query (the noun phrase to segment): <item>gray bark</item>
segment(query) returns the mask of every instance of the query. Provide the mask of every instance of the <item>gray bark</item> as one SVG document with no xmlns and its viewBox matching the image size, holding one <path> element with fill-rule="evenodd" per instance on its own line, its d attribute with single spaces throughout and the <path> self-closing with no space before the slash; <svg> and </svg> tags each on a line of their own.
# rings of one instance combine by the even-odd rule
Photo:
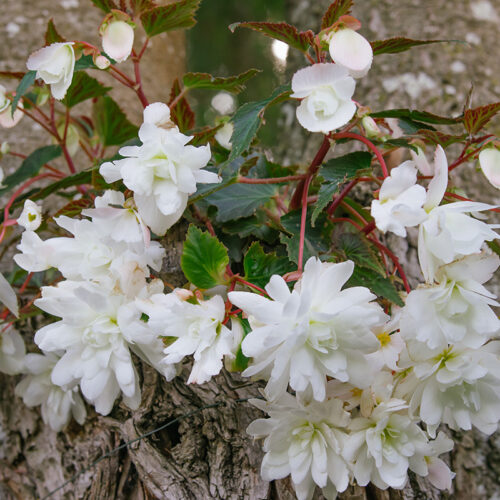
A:
<svg viewBox="0 0 500 500">
<path fill-rule="evenodd" d="M 152 369 L 138 362 L 138 368 L 142 378 L 143 400 L 139 410 L 132 412 L 119 403 L 108 418 L 97 415 L 90 409 L 86 425 L 71 424 L 64 432 L 55 433 L 42 423 L 38 409 L 27 409 L 13 393 L 17 378 L 0 376 L 0 498 L 26 500 L 43 497 L 111 450 L 177 418 L 186 416 L 164 429 L 134 443 L 85 471 L 53 495 L 54 499 L 144 500 L 149 499 L 293 499 L 294 495 L 288 479 L 267 484 L 260 479 L 261 446 L 246 435 L 245 429 L 250 421 L 263 415 L 247 402 L 238 401 L 258 394 L 258 384 L 250 384 L 236 375 L 224 372 L 209 383 L 199 386 L 185 384 L 188 367 L 171 383 L 167 383 Z M 498 67 L 491 72 L 491 54 L 499 41 L 495 23 L 474 18 L 472 8 L 474 1 L 460 0 L 451 4 L 445 0 L 421 1 L 358 0 L 355 11 L 364 23 L 363 33 L 373 39 L 401 35 L 417 38 L 464 38 L 472 32 L 482 43 L 471 47 L 459 45 L 432 46 L 397 56 L 383 56 L 358 88 L 360 100 L 378 109 L 385 107 L 419 107 L 438 113 L 448 113 L 460 110 L 471 79 L 475 75 L 477 105 L 493 101 L 499 92 Z M 409 484 L 403 491 L 383 491 L 353 487 L 339 497 L 343 499 L 377 500 L 454 498 L 458 499 L 500 499 L 500 448 L 497 435 L 488 438 L 477 432 L 452 433 L 457 444 L 449 459 L 451 467 L 457 473 L 452 494 L 436 492 L 424 479 L 411 476 Z M 43 8 L 52 13 L 54 3 L 49 0 L 38 1 L 36 7 L 27 0 L 8 3 L 4 19 L 15 20 L 23 28 L 30 26 L 20 40 L 4 39 L 0 47 L 4 69 L 16 70 L 29 52 L 38 46 L 43 27 L 36 25 L 35 20 Z M 310 21 L 318 19 L 329 1 L 288 0 L 291 21 L 305 28 L 311 27 Z M 165 279 L 174 284 L 183 284 L 178 260 L 185 229 L 181 225 L 165 240 L 169 254 L 164 272 Z M 285 157 L 292 161 L 308 161 L 314 152 L 316 138 L 308 142 L 298 126 L 287 129 L 288 140 Z M 56 14 L 56 24 L 64 31 L 64 22 L 81 28 L 95 27 L 99 17 L 96 10 L 93 18 L 72 7 Z M 418 280 L 414 248 L 397 239 L 391 241 L 410 271 L 413 280 Z M 25 150 L 39 143 L 41 138 L 28 129 L 21 142 L 17 129 L 1 139 L 21 144 Z M 391 93 L 387 79 L 406 72 L 414 76 L 417 85 L 406 89 L 402 83 Z M 469 192 L 488 193 L 491 202 L 496 193 L 479 180 Z M 31 320 L 22 327 L 28 341 L 32 337 L 36 325 Z M 466 71 L 454 72 L 448 69 L 453 61 L 462 61 L 466 66 Z M 457 182 L 475 173 L 470 164 L 457 177 Z M 426 78 L 417 78 L 421 71 L 436 83 L 425 85 Z M 160 90 L 166 84 L 161 80 L 155 94 L 164 100 Z M 295 68 L 304 62 L 291 59 Z M 160 60 L 163 56 L 157 52 L 155 57 Z"/>
</svg>

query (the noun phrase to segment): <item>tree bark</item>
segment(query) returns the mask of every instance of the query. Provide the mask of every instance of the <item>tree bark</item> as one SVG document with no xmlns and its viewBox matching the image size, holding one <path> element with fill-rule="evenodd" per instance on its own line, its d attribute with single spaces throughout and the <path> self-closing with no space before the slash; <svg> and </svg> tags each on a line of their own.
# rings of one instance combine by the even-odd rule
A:
<svg viewBox="0 0 500 500">
<path fill-rule="evenodd" d="M 139 500 L 156 499 L 175 500 L 206 499 L 263 499 L 290 500 L 295 498 L 289 479 L 267 483 L 260 478 L 261 446 L 245 433 L 246 425 L 263 415 L 247 402 L 246 398 L 258 396 L 259 385 L 224 371 L 209 383 L 199 386 L 186 384 L 189 365 L 169 384 L 156 371 L 137 360 L 143 390 L 142 405 L 133 413 L 119 403 L 108 417 L 103 417 L 89 409 L 89 417 L 83 427 L 73 423 L 63 432 L 55 433 L 42 423 L 38 409 L 27 409 L 13 393 L 17 378 L 0 375 L 0 498 L 23 500 L 42 498 L 63 485 L 50 496 L 54 499 Z M 430 47 L 410 56 L 386 56 L 379 68 L 375 67 L 359 87 L 363 94 L 362 100 L 376 107 L 412 107 L 417 105 L 435 112 L 451 112 L 455 101 L 469 89 L 466 74 L 439 73 L 439 67 L 448 67 L 453 59 L 468 63 L 472 53 L 463 48 L 439 49 Z M 500 444 L 498 435 L 487 437 L 474 431 L 465 433 L 451 433 L 456 445 L 448 460 L 457 475 L 452 493 L 439 493 L 426 480 L 410 475 L 409 485 L 401 491 L 353 487 L 339 496 L 344 500 L 469 499 L 500 499 Z M 401 35 L 422 38 L 421 27 L 429 38 L 463 38 L 454 31 L 460 28 L 465 39 L 464 25 L 470 16 L 470 7 L 467 0 L 454 1 L 453 7 L 444 0 L 430 2 L 357 0 L 355 12 L 363 21 L 365 33 L 373 39 Z M 438 84 L 434 89 L 422 89 L 416 98 L 399 89 L 390 96 L 383 83 L 387 78 L 402 73 L 399 65 L 416 74 L 423 65 Z M 165 279 L 176 286 L 183 283 L 179 260 L 186 225 L 179 224 L 165 239 L 168 255 L 163 272 Z M 329 1 L 287 0 L 290 13 L 289 19 L 304 28 L 314 27 Z M 306 161 L 314 145 L 303 138 L 301 128 L 295 125 L 288 129 L 287 157 Z M 391 242 L 407 267 L 413 280 L 418 282 L 418 268 L 415 264 L 415 247 L 395 238 Z M 499 45 L 494 23 L 475 24 L 472 20 L 472 28 L 491 48 Z M 482 105 L 493 99 L 486 75 L 476 88 Z M 451 80 L 456 91 L 455 97 L 437 102 L 447 78 Z M 482 48 L 474 65 L 481 76 L 488 54 Z M 32 339 L 36 324 L 30 320 L 22 327 L 26 340 Z M 163 426 L 161 430 L 141 439 L 142 435 Z M 295 67 L 303 65 L 303 61 L 291 59 Z M 120 445 L 122 449 L 101 460 Z"/>
</svg>

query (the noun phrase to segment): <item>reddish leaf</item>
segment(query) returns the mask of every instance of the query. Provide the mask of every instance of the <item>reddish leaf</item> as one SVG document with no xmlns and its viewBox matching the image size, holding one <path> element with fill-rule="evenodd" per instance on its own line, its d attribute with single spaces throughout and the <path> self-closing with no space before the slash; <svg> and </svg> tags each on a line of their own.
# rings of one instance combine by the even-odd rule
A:
<svg viewBox="0 0 500 500">
<path fill-rule="evenodd" d="M 113 0 L 91 0 L 91 1 L 94 5 L 102 10 L 107 13 L 111 11 L 113 9 L 119 9 Z"/>
<path fill-rule="evenodd" d="M 487 125 L 487 124 L 496 114 L 500 112 L 500 101 L 495 103 L 491 104 L 472 109 L 467 109 L 464 114 L 464 125 L 469 134 L 474 135 Z"/>
<path fill-rule="evenodd" d="M 140 17 L 144 29 L 149 37 L 151 37 L 170 30 L 185 28 L 190 28 L 196 24 L 195 14 L 199 7 L 201 0 L 181 0 L 174 3 L 158 7 L 145 11 Z"/>
<path fill-rule="evenodd" d="M 201 88 L 223 90 L 237 94 L 241 92 L 245 89 L 244 83 L 261 71 L 253 68 L 241 74 L 227 78 L 219 77 L 215 77 L 207 73 L 188 73 L 183 76 L 183 81 L 184 87 L 191 88 Z"/>
<path fill-rule="evenodd" d="M 452 40 L 417 40 L 401 37 L 397 37 L 384 40 L 380 40 L 371 42 L 374 55 L 385 54 L 392 54 L 406 51 L 416 46 L 447 42 L 454 41 Z"/>
<path fill-rule="evenodd" d="M 75 200 L 70 202 L 60 209 L 53 217 L 58 217 L 64 215 L 72 218 L 77 216 L 81 214 L 82 210 L 89 208 L 92 204 L 91 200 L 87 198 L 83 198 Z"/>
<path fill-rule="evenodd" d="M 353 0 L 335 0 L 328 8 L 323 16 L 321 26 L 322 30 L 327 28 L 333 25 L 341 16 L 350 14 L 353 4 Z"/>
<path fill-rule="evenodd" d="M 157 6 L 153 0 L 130 0 L 130 6 L 133 11 L 135 16 L 139 16 L 145 11 L 153 8 Z"/>
<path fill-rule="evenodd" d="M 306 53 L 308 49 L 313 43 L 314 37 L 314 33 L 310 30 L 303 32 L 299 32 L 295 26 L 282 22 L 278 23 L 262 22 L 238 22 L 230 25 L 229 28 L 233 33 L 236 28 L 241 27 L 248 28 L 261 33 L 269 37 L 285 42 L 290 46 Z"/>
<path fill-rule="evenodd" d="M 170 110 L 172 119 L 183 133 L 192 129 L 195 125 L 195 115 L 185 97 L 181 97 Z M 171 105 L 181 93 L 181 87 L 178 79 L 176 79 L 173 84 L 170 95 L 169 103 L 167 104 Z"/>
<path fill-rule="evenodd" d="M 46 45 L 50 45 L 54 43 L 60 42 L 64 42 L 66 41 L 58 32 L 55 26 L 52 18 L 51 18 L 48 23 L 47 28 L 45 35 L 45 41 Z"/>
<path fill-rule="evenodd" d="M 1 71 L 0 72 L 0 78 L 13 79 L 17 79 L 21 80 L 24 76 L 25 74 L 26 73 L 22 72 Z"/>
<path fill-rule="evenodd" d="M 466 138 L 465 134 L 459 135 L 451 135 L 443 133 L 438 131 L 428 130 L 422 130 L 418 131 L 418 135 L 425 141 L 423 142 L 434 145 L 440 145 L 445 148 L 452 144 L 462 142 Z"/>
</svg>

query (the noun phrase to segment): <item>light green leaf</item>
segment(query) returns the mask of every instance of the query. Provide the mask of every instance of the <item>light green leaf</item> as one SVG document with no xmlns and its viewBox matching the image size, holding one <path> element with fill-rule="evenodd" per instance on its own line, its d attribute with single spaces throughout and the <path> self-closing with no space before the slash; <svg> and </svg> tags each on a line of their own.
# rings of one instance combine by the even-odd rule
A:
<svg viewBox="0 0 500 500">
<path fill-rule="evenodd" d="M 229 261 L 227 250 L 224 246 L 215 236 L 211 236 L 208 232 L 203 232 L 198 228 L 191 224 L 189 227 L 181 259 L 181 267 L 186 277 L 191 283 L 200 288 L 205 289 L 211 288 L 217 285 L 225 283 L 225 271 Z"/>
</svg>

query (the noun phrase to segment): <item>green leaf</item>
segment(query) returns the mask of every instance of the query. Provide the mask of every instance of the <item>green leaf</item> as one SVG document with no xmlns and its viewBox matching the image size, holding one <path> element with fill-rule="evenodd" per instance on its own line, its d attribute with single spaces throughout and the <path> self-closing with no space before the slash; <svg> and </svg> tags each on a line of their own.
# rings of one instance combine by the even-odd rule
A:
<svg viewBox="0 0 500 500">
<path fill-rule="evenodd" d="M 232 118 L 234 129 L 231 138 L 232 147 L 229 162 L 239 156 L 249 148 L 261 124 L 263 114 L 266 108 L 270 105 L 283 100 L 287 98 L 291 92 L 289 84 L 280 86 L 274 90 L 270 97 L 260 101 L 249 102 L 240 107 Z"/>
<path fill-rule="evenodd" d="M 54 217 L 65 216 L 69 217 L 74 218 L 80 215 L 83 210 L 92 207 L 92 201 L 87 198 L 80 198 L 82 199 L 73 200 L 57 211 Z"/>
<path fill-rule="evenodd" d="M 145 31 L 149 37 L 151 37 L 167 31 L 184 28 L 190 28 L 196 24 L 195 14 L 199 7 L 201 0 L 180 0 L 180 1 L 148 10 L 143 13 L 140 18 Z"/>
<path fill-rule="evenodd" d="M 424 129 L 431 130 L 435 130 L 435 128 L 427 124 L 406 118 L 402 118 L 397 121 L 400 127 L 406 134 L 411 135 L 416 133 L 420 130 Z"/>
<path fill-rule="evenodd" d="M 269 201 L 273 195 L 277 193 L 277 186 L 269 184 L 246 184 L 238 183 L 233 184 L 210 195 L 205 198 L 208 203 L 217 207 L 217 222 L 223 222 L 253 215 L 258 208 Z"/>
<path fill-rule="evenodd" d="M 224 90 L 236 94 L 242 92 L 245 88 L 244 83 L 262 71 L 257 69 L 251 69 L 236 76 L 228 77 L 215 77 L 207 73 L 186 73 L 183 77 L 183 83 L 185 88 L 198 88 Z"/>
<path fill-rule="evenodd" d="M 98 169 L 100 167 L 94 167 L 93 169 L 87 170 L 82 171 L 72 175 L 68 176 L 45 187 L 31 195 L 30 198 L 34 201 L 44 199 L 51 194 L 56 193 L 66 188 L 84 184 L 90 184 L 92 179 L 92 172 Z"/>
<path fill-rule="evenodd" d="M 233 33 L 236 28 L 248 28 L 261 33 L 271 38 L 279 40 L 286 43 L 290 46 L 306 53 L 311 45 L 314 43 L 314 33 L 310 30 L 303 32 L 299 32 L 297 28 L 294 26 L 284 22 L 275 23 L 267 22 L 237 22 L 230 25 L 229 28 Z"/>
<path fill-rule="evenodd" d="M 374 56 L 382 54 L 392 54 L 407 51 L 413 47 L 432 44 L 448 42 L 457 42 L 457 40 L 415 40 L 403 37 L 389 38 L 391 39 L 373 41 L 371 44 Z"/>
<path fill-rule="evenodd" d="M 24 160 L 19 168 L 15 172 L 8 176 L 3 181 L 4 186 L 0 191 L 0 196 L 8 192 L 16 186 L 38 174 L 42 166 L 61 155 L 62 151 L 59 145 L 50 145 L 37 149 Z"/>
<path fill-rule="evenodd" d="M 453 125 L 462 121 L 462 117 L 455 117 L 455 118 L 439 116 L 428 112 L 399 108 L 401 109 L 386 110 L 369 114 L 372 118 L 400 118 L 427 123 L 442 125 Z"/>
<path fill-rule="evenodd" d="M 377 142 L 379 141 L 374 141 L 377 145 L 379 144 L 382 146 L 390 146 L 400 148 L 405 148 L 410 149 L 415 152 L 418 153 L 418 151 L 417 147 L 412 144 L 406 139 L 401 137 L 402 138 L 393 139 L 389 139 L 385 141 Z"/>
<path fill-rule="evenodd" d="M 383 268 L 378 255 L 374 250 L 366 236 L 358 231 L 352 231 L 349 227 L 349 230 L 342 232 L 335 240 L 336 247 L 341 251 L 342 260 L 351 260 L 358 266 L 371 269 L 379 273 L 384 273 L 384 268 Z"/>
<path fill-rule="evenodd" d="M 113 9 L 118 9 L 118 7 L 113 0 L 91 0 L 91 1 L 94 5 L 102 10 L 107 13 L 111 11 Z"/>
<path fill-rule="evenodd" d="M 217 238 L 191 224 L 189 227 L 181 259 L 181 267 L 186 277 L 191 283 L 200 288 L 205 289 L 211 288 L 219 284 L 225 284 L 225 271 L 229 261 L 227 250 Z"/>
<path fill-rule="evenodd" d="M 191 145 L 196 146 L 204 145 L 211 141 L 215 136 L 218 130 L 223 127 L 224 123 L 220 123 L 218 126 L 212 127 L 207 126 L 196 132 L 191 134 L 194 138 L 187 144 Z"/>
<path fill-rule="evenodd" d="M 326 214 L 321 214 L 317 219 L 316 224 L 313 228 L 311 221 L 310 211 L 308 211 L 306 220 L 304 246 L 304 264 L 310 256 L 317 256 L 321 253 L 326 252 L 329 248 L 330 234 L 333 226 L 327 219 Z M 286 245 L 289 259 L 294 263 L 298 264 L 300 237 L 301 210 L 299 209 L 288 213 L 281 217 L 280 221 L 283 226 L 292 236 L 288 236 L 283 233 L 280 236 L 280 241 Z"/>
<path fill-rule="evenodd" d="M 238 219 L 234 221 L 229 221 L 223 225 L 222 230 L 231 235 L 237 235 L 242 239 L 252 235 L 265 242 L 271 244 L 275 242 L 277 238 L 277 231 L 268 226 L 268 222 L 265 218 L 265 214 L 258 213 L 254 216 Z"/>
<path fill-rule="evenodd" d="M 155 2 L 152 0 L 129 0 L 132 11 L 133 9 L 134 16 L 139 16 L 145 11 L 151 9 L 155 7 Z"/>
<path fill-rule="evenodd" d="M 17 108 L 18 103 L 22 96 L 25 95 L 29 88 L 32 86 L 36 79 L 36 71 L 28 71 L 23 77 L 20 82 L 16 90 L 16 94 L 12 102 L 11 108 L 11 112 L 12 116 Z"/>
<path fill-rule="evenodd" d="M 295 269 L 293 265 L 286 257 L 279 257 L 274 253 L 266 254 L 261 246 L 258 242 L 254 242 L 250 247 L 244 258 L 243 264 L 246 280 L 262 288 L 266 286 L 273 274 L 282 275 Z"/>
<path fill-rule="evenodd" d="M 62 102 L 66 106 L 70 108 L 88 99 L 102 96 L 106 94 L 112 87 L 106 87 L 97 80 L 91 77 L 86 72 L 79 72 L 74 75 L 73 80 Z"/>
<path fill-rule="evenodd" d="M 500 112 L 500 102 L 496 102 L 488 105 L 466 110 L 463 119 L 465 128 L 469 134 L 474 135 L 478 133 L 481 129 L 485 127 L 488 123 L 496 114 Z"/>
<path fill-rule="evenodd" d="M 318 216 L 331 201 L 334 194 L 338 192 L 340 185 L 347 181 L 354 179 L 360 170 L 370 169 L 372 156 L 369 152 L 355 152 L 327 161 L 320 169 L 319 174 L 326 181 L 321 185 L 312 215 L 311 222 L 314 225 Z"/>
<path fill-rule="evenodd" d="M 430 143 L 434 145 L 440 145 L 444 148 L 446 148 L 452 144 L 461 142 L 465 140 L 467 136 L 466 134 L 457 135 L 453 135 L 445 134 L 441 132 L 437 131 L 424 130 L 420 130 L 419 135 L 426 143 Z"/>
<path fill-rule="evenodd" d="M 96 131 L 100 138 L 103 145 L 108 146 L 116 145 L 120 146 L 127 141 L 138 135 L 138 128 L 129 121 L 126 116 L 115 101 L 110 96 L 100 96 L 94 104 L 94 119 Z"/>
<path fill-rule="evenodd" d="M 353 0 L 335 0 L 328 8 L 323 16 L 321 26 L 322 30 L 327 28 L 333 25 L 341 16 L 350 14 L 353 4 Z"/>
<path fill-rule="evenodd" d="M 379 297 L 383 297 L 391 301 L 397 305 L 403 307 L 404 303 L 392 281 L 386 277 L 371 269 L 355 266 L 354 271 L 351 277 L 345 285 L 350 287 L 355 286 L 363 286 L 368 288 Z"/>
<path fill-rule="evenodd" d="M 66 41 L 58 32 L 56 28 L 52 18 L 51 18 L 48 23 L 45 35 L 45 39 L 46 45 L 49 45 L 55 43 L 61 42 L 65 42 Z"/>
<path fill-rule="evenodd" d="M 99 69 L 94 64 L 92 55 L 83 55 L 75 62 L 75 66 L 74 70 L 75 72 L 88 69 Z"/>
<path fill-rule="evenodd" d="M 192 129 L 195 125 L 195 116 L 186 98 L 182 96 L 170 110 L 172 120 L 179 128 L 182 133 L 186 132 Z M 181 94 L 182 90 L 178 79 L 176 77 L 172 87 L 168 104 L 171 105 L 176 98 Z"/>
<path fill-rule="evenodd" d="M 232 364 L 232 371 L 240 372 L 246 369 L 248 365 L 250 358 L 246 357 L 243 353 L 241 347 L 241 343 L 236 353 L 236 357 Z M 244 318 L 239 318 L 238 316 L 238 320 L 241 324 L 243 331 L 243 336 L 242 340 L 251 332 L 251 328 L 248 319 Z"/>
</svg>

